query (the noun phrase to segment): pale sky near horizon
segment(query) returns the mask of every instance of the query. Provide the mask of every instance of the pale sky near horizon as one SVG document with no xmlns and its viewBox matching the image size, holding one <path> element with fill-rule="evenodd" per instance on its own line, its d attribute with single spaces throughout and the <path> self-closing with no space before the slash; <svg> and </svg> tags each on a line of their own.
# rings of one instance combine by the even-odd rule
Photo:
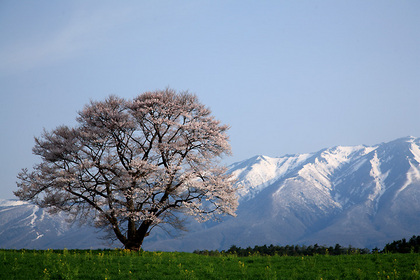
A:
<svg viewBox="0 0 420 280">
<path fill-rule="evenodd" d="M 223 160 L 228 164 L 261 154 L 273 157 L 287 154 L 315 152 L 323 148 L 340 145 L 372 145 L 411 135 L 420 137 L 420 1 L 355 0 L 349 1 L 115 1 L 26 1 L 1 0 L 0 5 L 0 115 L 1 121 L 0 198 L 14 198 L 16 176 L 21 168 L 31 168 L 37 159 L 32 153 L 33 137 L 61 125 L 74 125 L 77 114 L 89 100 L 101 100 L 111 94 L 130 99 L 143 92 L 167 87 L 196 93 L 202 103 L 210 107 L 217 118 L 231 126 L 230 135 L 233 156 Z"/>
</svg>

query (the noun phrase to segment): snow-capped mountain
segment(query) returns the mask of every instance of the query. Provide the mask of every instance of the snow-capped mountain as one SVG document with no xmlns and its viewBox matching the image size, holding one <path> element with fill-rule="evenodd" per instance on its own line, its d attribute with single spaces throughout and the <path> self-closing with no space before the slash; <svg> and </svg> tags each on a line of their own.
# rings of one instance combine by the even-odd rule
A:
<svg viewBox="0 0 420 280">
<path fill-rule="evenodd" d="M 226 249 L 233 245 L 244 247 L 267 244 L 285 245 L 294 244 L 351 245 L 355 247 L 382 248 L 387 242 L 420 234 L 420 138 L 407 137 L 373 146 L 339 146 L 322 150 L 311 154 L 288 155 L 276 158 L 258 156 L 233 164 L 229 171 L 237 180 L 240 203 L 236 218 L 226 217 L 221 223 L 190 224 L 191 231 L 178 238 L 169 238 L 157 230 L 145 240 L 144 249 L 148 250 L 185 251 L 192 251 L 196 249 Z M 86 227 L 80 228 L 64 226 L 64 218 L 59 216 L 52 217 L 35 206 L 20 202 L 0 201 L 0 247 L 53 248 L 90 248 L 101 247 L 103 241 L 95 238 L 99 235 L 91 228 Z M 80 231 L 84 237 L 78 241 Z"/>
<path fill-rule="evenodd" d="M 80 227 L 75 224 L 70 224 L 66 222 L 66 218 L 64 214 L 50 215 L 44 210 L 35 205 L 20 201 L 14 200 L 0 200 L 0 248 L 16 249 L 23 248 L 33 249 L 64 248 L 83 248 L 87 249 L 92 248 L 104 248 L 103 241 L 97 239 L 99 236 L 96 230 L 87 226 Z"/>
<path fill-rule="evenodd" d="M 226 249 L 233 245 L 244 247 L 267 244 L 296 244 L 351 245 L 357 247 L 382 247 L 390 241 L 420 234 L 420 138 L 408 137 L 370 147 L 366 146 L 333 147 L 311 154 L 291 155 L 275 158 L 264 156 L 258 156 L 232 165 L 230 171 L 238 179 L 240 202 L 236 218 L 229 218 L 216 226 L 188 234 L 183 238 L 153 244 L 154 248 L 162 250 Z"/>
</svg>

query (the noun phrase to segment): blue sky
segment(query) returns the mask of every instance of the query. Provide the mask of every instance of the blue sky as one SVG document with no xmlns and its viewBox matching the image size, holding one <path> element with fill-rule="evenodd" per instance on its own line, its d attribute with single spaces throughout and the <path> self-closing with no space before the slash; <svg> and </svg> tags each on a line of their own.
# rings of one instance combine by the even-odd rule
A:
<svg viewBox="0 0 420 280">
<path fill-rule="evenodd" d="M 188 90 L 198 95 L 201 101 L 212 109 L 214 115 L 223 122 L 231 125 L 230 134 L 233 156 L 223 160 L 228 164 L 259 154 L 275 157 L 286 154 L 314 152 L 322 148 L 339 145 L 372 145 L 410 135 L 420 137 L 420 1 L 414 1 L 187 1 L 22 1 L 2 0 L 0 4 L 0 123 L 1 127 L 0 150 L 0 198 L 12 198 L 17 174 L 22 167 L 30 168 L 38 161 L 31 151 L 34 144 L 33 137 L 63 124 L 74 125 L 77 114 L 89 100 L 100 100 L 111 94 L 131 98 L 145 91 L 169 87 L 179 90 Z"/>
</svg>

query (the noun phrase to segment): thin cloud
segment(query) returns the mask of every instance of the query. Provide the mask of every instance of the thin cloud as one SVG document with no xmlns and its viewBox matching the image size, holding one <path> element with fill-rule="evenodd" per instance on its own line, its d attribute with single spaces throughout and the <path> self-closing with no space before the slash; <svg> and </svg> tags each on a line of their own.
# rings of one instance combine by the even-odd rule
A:
<svg viewBox="0 0 420 280">
<path fill-rule="evenodd" d="M 111 31 L 116 27 L 127 22 L 130 18 L 131 11 L 127 9 L 112 9 L 108 7 L 107 9 L 99 9 L 88 11 L 79 11 L 73 15 L 70 21 L 56 32 L 52 34 L 45 40 L 41 41 L 27 40 L 22 43 L 11 44 L 0 49 L 0 61 L 2 61 L 0 68 L 0 73 L 10 73 L 28 70 L 43 66 L 61 62 L 83 55 L 87 51 L 93 49 L 106 42 L 108 37 L 107 33 Z"/>
</svg>

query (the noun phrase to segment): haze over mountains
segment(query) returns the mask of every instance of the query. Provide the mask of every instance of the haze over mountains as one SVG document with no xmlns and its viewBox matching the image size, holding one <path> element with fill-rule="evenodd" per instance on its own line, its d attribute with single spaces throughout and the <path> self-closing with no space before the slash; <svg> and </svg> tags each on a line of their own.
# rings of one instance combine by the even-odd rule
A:
<svg viewBox="0 0 420 280">
<path fill-rule="evenodd" d="M 237 179 L 237 183 L 241 188 L 238 192 L 240 202 L 236 218 L 226 216 L 221 223 L 211 222 L 200 224 L 194 222 L 190 223 L 190 231 L 177 238 L 168 237 L 162 232 L 157 231 L 145 240 L 144 249 L 149 250 L 182 251 L 227 249 L 232 245 L 243 247 L 267 244 L 284 245 L 291 244 L 351 245 L 355 247 L 380 248 L 391 241 L 420 234 L 420 138 L 407 137 L 373 146 L 340 146 L 324 149 L 315 153 L 291 155 L 275 158 L 264 156 L 257 156 L 231 165 L 229 170 Z M 96 238 L 99 234 L 96 230 L 88 227 L 67 226 L 63 215 L 52 217 L 34 205 L 20 202 L 3 200 L 0 204 L 0 248 L 97 248 L 104 247 L 104 241 Z"/>
</svg>

